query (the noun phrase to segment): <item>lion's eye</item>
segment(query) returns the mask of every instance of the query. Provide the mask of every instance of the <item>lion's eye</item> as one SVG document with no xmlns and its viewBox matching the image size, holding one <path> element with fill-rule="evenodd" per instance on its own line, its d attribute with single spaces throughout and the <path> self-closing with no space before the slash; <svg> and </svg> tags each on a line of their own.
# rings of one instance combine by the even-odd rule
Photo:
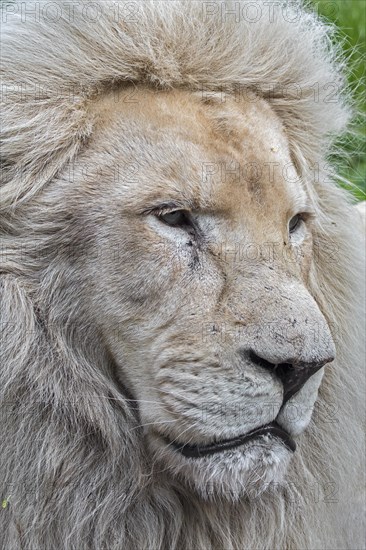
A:
<svg viewBox="0 0 366 550">
<path fill-rule="evenodd" d="M 177 227 L 190 225 L 189 213 L 183 209 L 174 211 L 159 215 L 158 218 L 165 223 L 170 226 Z"/>
<path fill-rule="evenodd" d="M 296 230 L 299 226 L 302 220 L 301 216 L 298 214 L 297 214 L 290 220 L 289 225 L 289 232 L 290 234 L 296 231 Z"/>
</svg>

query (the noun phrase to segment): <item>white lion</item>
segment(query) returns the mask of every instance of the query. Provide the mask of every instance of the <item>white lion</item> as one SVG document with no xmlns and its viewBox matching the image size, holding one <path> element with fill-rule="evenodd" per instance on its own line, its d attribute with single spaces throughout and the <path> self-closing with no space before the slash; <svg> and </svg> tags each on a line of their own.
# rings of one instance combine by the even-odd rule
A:
<svg viewBox="0 0 366 550">
<path fill-rule="evenodd" d="M 364 262 L 360 255 L 360 226 L 347 194 L 336 186 L 334 173 L 327 162 L 336 135 L 345 132 L 350 115 L 339 56 L 328 27 L 300 3 L 210 1 L 66 2 L 2 3 L 2 75 L 3 81 L 0 285 L 1 289 L 1 460 L 2 502 L 0 531 L 3 548 L 31 550 L 355 549 L 363 547 L 363 349 L 364 319 L 362 311 Z"/>
</svg>

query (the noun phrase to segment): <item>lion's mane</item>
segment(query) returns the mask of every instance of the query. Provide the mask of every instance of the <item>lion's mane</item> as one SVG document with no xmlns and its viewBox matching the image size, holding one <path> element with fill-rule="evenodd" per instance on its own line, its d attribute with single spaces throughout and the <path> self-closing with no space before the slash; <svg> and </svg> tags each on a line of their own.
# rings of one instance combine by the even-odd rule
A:
<svg viewBox="0 0 366 550">
<path fill-rule="evenodd" d="M 73 5 L 61 2 L 3 3 L 2 57 L 1 242 L 0 271 L 1 298 L 0 439 L 0 476 L 3 505 L 0 511 L 0 537 L 3 549 L 54 550 L 190 549 L 361 548 L 362 480 L 360 465 L 363 452 L 361 421 L 363 417 L 362 362 L 362 280 L 364 268 L 351 205 L 345 193 L 334 184 L 334 176 L 326 161 L 334 144 L 334 136 L 345 131 L 350 117 L 343 77 L 343 63 L 329 28 L 300 3 L 169 1 L 148 1 L 133 3 L 94 1 L 92 6 L 81 0 Z M 325 373 L 312 422 L 300 441 L 290 466 L 287 486 L 266 492 L 259 498 L 237 502 L 203 501 L 192 492 L 170 482 L 152 468 L 142 446 L 133 410 L 112 379 L 110 359 L 102 348 L 96 345 L 94 334 L 84 315 L 77 288 L 70 287 L 70 270 L 77 270 L 77 260 L 67 265 L 59 249 L 72 238 L 66 205 L 55 202 L 46 209 L 41 191 L 86 148 L 93 131 L 93 118 L 88 115 L 88 106 L 97 96 L 128 83 L 161 89 L 182 88 L 194 91 L 257 94 L 267 99 L 284 123 L 296 166 L 305 181 L 318 212 L 314 257 L 317 277 L 311 282 L 312 292 L 331 327 L 337 349 L 337 363 Z"/>
</svg>

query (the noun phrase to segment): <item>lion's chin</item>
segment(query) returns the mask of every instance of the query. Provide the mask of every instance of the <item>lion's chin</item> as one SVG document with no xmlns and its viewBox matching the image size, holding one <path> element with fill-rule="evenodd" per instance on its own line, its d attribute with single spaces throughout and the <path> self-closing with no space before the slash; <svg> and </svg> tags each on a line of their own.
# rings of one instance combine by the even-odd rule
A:
<svg viewBox="0 0 366 550">
<path fill-rule="evenodd" d="M 154 439 L 152 445 L 157 465 L 177 481 L 207 500 L 221 498 L 232 501 L 236 501 L 242 498 L 254 499 L 269 489 L 283 485 L 286 471 L 292 455 L 291 450 L 277 440 L 269 436 L 262 436 L 260 440 L 248 442 L 242 446 L 210 455 L 194 458 L 188 457 L 169 446 L 163 444 Z"/>
</svg>

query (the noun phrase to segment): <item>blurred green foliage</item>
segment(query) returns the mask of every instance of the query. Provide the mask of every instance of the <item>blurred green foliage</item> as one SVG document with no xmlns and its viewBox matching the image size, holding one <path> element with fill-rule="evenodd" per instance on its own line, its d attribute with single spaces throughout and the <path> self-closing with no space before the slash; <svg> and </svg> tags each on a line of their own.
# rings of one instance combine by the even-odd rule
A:
<svg viewBox="0 0 366 550">
<path fill-rule="evenodd" d="M 321 16 L 336 24 L 339 30 L 340 37 L 344 39 L 344 48 L 351 67 L 349 78 L 350 86 L 353 91 L 360 114 L 354 129 L 354 133 L 344 146 L 345 150 L 343 155 L 335 159 L 340 175 L 350 183 L 342 182 L 343 186 L 350 190 L 358 200 L 366 200 L 366 194 L 366 106 L 365 102 L 366 88 L 365 75 L 366 45 L 366 0 L 313 0 L 314 5 Z"/>
</svg>

